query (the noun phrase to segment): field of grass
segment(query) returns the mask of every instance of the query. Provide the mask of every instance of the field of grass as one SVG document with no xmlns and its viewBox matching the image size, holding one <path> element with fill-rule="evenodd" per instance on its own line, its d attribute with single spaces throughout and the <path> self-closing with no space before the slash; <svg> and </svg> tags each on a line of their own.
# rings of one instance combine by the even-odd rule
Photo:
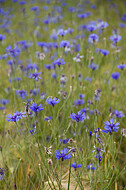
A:
<svg viewBox="0 0 126 190">
<path fill-rule="evenodd" d="M 126 116 L 126 22 L 126 1 L 120 0 L 55 0 L 0 0 L 0 190 L 64 190 L 126 190 Z"/>
</svg>

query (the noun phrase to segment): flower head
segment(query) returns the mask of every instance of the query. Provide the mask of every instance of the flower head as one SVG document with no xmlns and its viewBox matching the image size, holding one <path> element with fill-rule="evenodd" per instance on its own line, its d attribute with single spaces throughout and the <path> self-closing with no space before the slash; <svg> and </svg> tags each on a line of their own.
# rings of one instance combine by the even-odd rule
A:
<svg viewBox="0 0 126 190">
<path fill-rule="evenodd" d="M 32 75 L 30 72 L 29 77 L 29 78 L 33 78 L 35 81 L 39 81 L 37 80 L 42 78 L 39 76 L 41 73 L 42 72 L 36 73 L 38 72 L 34 72 Z"/>
<path fill-rule="evenodd" d="M 95 153 L 95 157 L 98 158 L 99 162 L 102 160 L 102 156 L 101 151 L 105 152 L 104 151 L 104 150 L 98 147 L 96 147 L 95 150 L 91 151 L 94 153 Z"/>
<path fill-rule="evenodd" d="M 100 53 L 101 53 L 105 56 L 109 54 L 109 51 L 104 49 L 100 49 Z"/>
<path fill-rule="evenodd" d="M 69 154 L 69 149 L 65 148 L 63 149 L 65 150 L 62 149 L 60 154 L 59 150 L 56 150 L 55 155 L 55 156 L 57 159 L 57 160 L 61 159 L 61 161 L 63 161 L 67 159 L 70 159 L 72 157 L 71 154 L 70 152 Z"/>
<path fill-rule="evenodd" d="M 53 65 L 58 65 L 60 68 L 60 66 L 65 64 L 64 59 L 58 58 L 60 59 L 54 60 L 53 64 L 52 62 Z"/>
<path fill-rule="evenodd" d="M 120 35 L 115 34 L 112 36 L 110 36 L 110 40 L 115 44 L 121 40 L 122 39 Z"/>
<path fill-rule="evenodd" d="M 85 56 L 82 55 L 81 57 L 80 54 L 79 53 L 76 55 L 77 56 L 72 59 L 76 62 L 81 62 L 81 59 Z"/>
<path fill-rule="evenodd" d="M 67 144 L 69 141 L 69 139 L 60 139 L 60 144 Z"/>
<path fill-rule="evenodd" d="M 68 165 L 74 168 L 76 170 L 78 168 L 82 167 L 82 164 L 78 164 L 77 166 L 76 162 L 72 163 L 74 164 Z"/>
<path fill-rule="evenodd" d="M 120 127 L 116 127 L 120 125 L 120 123 L 119 122 L 115 123 L 114 120 L 115 119 L 110 119 L 110 121 L 107 121 L 104 123 L 105 127 L 104 126 L 105 130 L 102 130 L 102 132 L 107 133 L 109 132 L 111 134 L 113 132 L 117 132 L 119 128 Z"/>
<path fill-rule="evenodd" d="M 98 35 L 94 34 L 90 34 L 88 38 L 88 42 L 90 43 L 94 43 L 99 41 L 99 39 Z"/>
<path fill-rule="evenodd" d="M 19 97 L 22 97 L 22 99 L 25 99 L 25 96 L 27 96 L 27 92 L 23 89 L 24 90 L 18 90 L 17 93 Z"/>
<path fill-rule="evenodd" d="M 80 111 L 76 114 L 73 112 L 71 112 L 70 117 L 72 119 L 78 122 L 79 122 L 85 119 L 86 117 L 85 113 L 83 113 Z"/>
<path fill-rule="evenodd" d="M 0 180 L 1 180 L 5 179 L 3 178 L 6 177 L 4 171 L 6 170 L 1 168 L 0 169 Z"/>
<path fill-rule="evenodd" d="M 88 164 L 90 165 L 87 165 L 87 169 L 91 170 L 95 170 L 95 168 L 92 164 Z"/>
<path fill-rule="evenodd" d="M 59 103 L 61 101 L 55 97 L 53 98 L 48 98 L 46 101 L 48 104 L 54 106 L 54 105 Z"/>
<path fill-rule="evenodd" d="M 111 76 L 114 80 L 116 80 L 120 77 L 120 73 L 116 72 L 114 73 L 112 73 Z"/>
<path fill-rule="evenodd" d="M 4 40 L 6 37 L 5 35 L 0 34 L 0 41 Z"/>
<path fill-rule="evenodd" d="M 44 109 L 41 104 L 38 106 L 37 105 L 35 102 L 30 106 L 29 106 L 32 111 L 37 113 L 38 112 L 43 111 L 41 110 L 45 110 Z"/>
<path fill-rule="evenodd" d="M 14 122 L 12 121 L 16 122 L 20 120 L 21 119 L 23 118 L 21 117 L 25 117 L 26 112 L 21 113 L 23 112 L 22 111 L 20 112 L 17 111 L 15 114 L 14 112 L 12 116 L 10 113 L 7 117 L 8 118 L 7 121 L 9 121 Z"/>
<path fill-rule="evenodd" d="M 122 70 L 126 67 L 126 64 L 119 64 L 121 65 L 117 65 L 117 69 L 118 68 Z"/>
<path fill-rule="evenodd" d="M 87 66 L 93 70 L 93 71 L 97 69 L 98 69 L 98 65 L 97 65 L 93 63 L 92 63 Z"/>
</svg>

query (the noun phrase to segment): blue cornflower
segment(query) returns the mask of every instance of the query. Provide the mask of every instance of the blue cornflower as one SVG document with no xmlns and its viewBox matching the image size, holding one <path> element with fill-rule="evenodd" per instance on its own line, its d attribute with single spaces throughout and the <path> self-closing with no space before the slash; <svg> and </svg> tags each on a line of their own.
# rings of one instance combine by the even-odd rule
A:
<svg viewBox="0 0 126 190">
<path fill-rule="evenodd" d="M 116 127 L 120 125 L 120 123 L 119 122 L 115 123 L 114 124 L 114 119 L 110 119 L 110 123 L 109 121 L 104 122 L 105 127 L 103 128 L 106 130 L 102 130 L 102 132 L 107 133 L 109 132 L 111 134 L 113 132 L 117 132 L 119 128 L 120 127 Z"/>
<path fill-rule="evenodd" d="M 63 161 L 67 159 L 70 159 L 72 157 L 71 154 L 70 152 L 69 154 L 69 149 L 65 148 L 61 150 L 61 154 L 58 149 L 57 151 L 56 149 L 55 156 L 57 159 L 57 160 L 61 159 L 61 161 Z"/>
<path fill-rule="evenodd" d="M 32 135 L 35 134 L 36 134 L 36 128 L 35 124 L 33 124 L 33 128 L 31 129 L 29 129 L 29 131 Z"/>
<path fill-rule="evenodd" d="M 27 70 L 34 70 L 32 69 L 38 70 L 38 66 L 36 64 L 30 63 L 27 65 Z"/>
<path fill-rule="evenodd" d="M 39 76 L 41 73 L 42 72 L 36 73 L 38 72 L 34 72 L 32 75 L 30 72 L 29 77 L 29 78 L 33 78 L 35 81 L 39 81 L 37 80 L 42 78 Z"/>
<path fill-rule="evenodd" d="M 94 148 L 96 149 L 91 152 L 95 153 L 95 157 L 98 158 L 99 162 L 102 160 L 102 156 L 101 151 L 106 152 L 102 149 L 97 147 L 98 148 Z"/>
<path fill-rule="evenodd" d="M 121 20 L 124 22 L 126 22 L 126 13 L 122 14 Z"/>
<path fill-rule="evenodd" d="M 90 43 L 94 43 L 99 41 L 99 39 L 98 35 L 94 34 L 90 34 L 88 38 L 88 42 Z"/>
<path fill-rule="evenodd" d="M 90 165 L 87 165 L 87 169 L 91 170 L 95 170 L 95 168 L 92 164 L 88 164 Z"/>
<path fill-rule="evenodd" d="M 26 112 L 21 112 L 23 111 L 19 112 L 17 111 L 15 114 L 14 112 L 12 116 L 10 113 L 7 117 L 8 119 L 5 120 L 9 121 L 14 122 L 12 121 L 16 122 L 20 120 L 21 119 L 23 118 L 21 117 L 25 117 Z"/>
<path fill-rule="evenodd" d="M 25 96 L 27 96 L 27 92 L 23 89 L 24 90 L 17 90 L 16 92 L 20 98 L 21 96 L 23 100 L 24 98 L 25 100 Z"/>
<path fill-rule="evenodd" d="M 0 180 L 1 180 L 5 179 L 3 178 L 6 177 L 5 172 L 4 174 L 5 169 L 0 168 Z"/>
<path fill-rule="evenodd" d="M 48 121 L 52 120 L 52 117 L 51 116 L 47 116 L 43 119 L 46 121 Z"/>
<path fill-rule="evenodd" d="M 67 30 L 59 29 L 57 33 L 57 35 L 62 36 L 62 37 L 66 35 L 68 33 Z"/>
<path fill-rule="evenodd" d="M 59 43 L 59 47 L 65 47 L 63 48 L 68 47 L 70 46 L 70 42 L 66 40 L 64 41 L 62 41 Z"/>
<path fill-rule="evenodd" d="M 37 113 L 38 112 L 43 111 L 41 110 L 45 110 L 44 109 L 41 104 L 38 106 L 37 105 L 35 102 L 30 106 L 29 106 L 32 111 Z"/>
<path fill-rule="evenodd" d="M 5 99 L 0 99 L 0 103 L 4 105 L 8 104 L 10 101 L 11 100 Z"/>
<path fill-rule="evenodd" d="M 76 169 L 82 167 L 82 164 L 78 164 L 77 166 L 76 162 L 72 163 L 74 164 L 68 165 L 74 168 L 76 172 Z"/>
<path fill-rule="evenodd" d="M 92 32 L 97 29 L 96 25 L 94 24 L 91 24 L 87 25 L 87 30 L 90 32 Z"/>
<path fill-rule="evenodd" d="M 54 69 L 54 66 L 51 64 L 45 64 L 44 67 L 49 70 Z"/>
<path fill-rule="evenodd" d="M 78 17 L 82 19 L 83 18 L 85 18 L 91 15 L 91 12 L 85 12 L 87 13 L 82 13 L 77 15 Z"/>
<path fill-rule="evenodd" d="M 119 35 L 115 34 L 112 36 L 110 36 L 110 40 L 113 41 L 114 45 L 115 44 L 121 40 L 123 38 Z"/>
<path fill-rule="evenodd" d="M 5 35 L 0 34 L 0 41 L 2 41 L 7 37 Z"/>
<path fill-rule="evenodd" d="M 74 7 L 69 7 L 68 11 L 69 9 L 69 12 L 76 12 L 77 9 Z"/>
<path fill-rule="evenodd" d="M 26 1 L 20 1 L 19 4 L 21 5 L 25 5 L 26 3 Z"/>
<path fill-rule="evenodd" d="M 84 98 L 86 96 L 83 94 L 79 94 L 80 99 Z"/>
<path fill-rule="evenodd" d="M 0 106 L 0 110 L 5 110 L 5 106 Z"/>
<path fill-rule="evenodd" d="M 122 111 L 115 110 L 114 113 L 115 117 L 116 117 L 120 118 L 125 116 Z"/>
<path fill-rule="evenodd" d="M 61 101 L 55 97 L 53 98 L 48 98 L 46 101 L 49 105 L 54 106 L 54 105 L 59 103 Z"/>
<path fill-rule="evenodd" d="M 85 103 L 86 102 L 82 99 L 78 99 L 74 101 L 74 105 L 81 105 Z"/>
<path fill-rule="evenodd" d="M 105 29 L 108 25 L 108 23 L 103 21 L 102 21 L 97 24 L 97 28 L 102 29 L 100 30 L 104 30 L 104 27 Z"/>
<path fill-rule="evenodd" d="M 112 73 L 111 76 L 114 80 L 116 80 L 120 77 L 120 73 L 116 72 L 114 73 Z"/>
<path fill-rule="evenodd" d="M 87 66 L 93 70 L 93 71 L 97 69 L 98 69 L 98 65 L 97 65 L 93 63 L 92 63 Z"/>
<path fill-rule="evenodd" d="M 64 59 L 59 58 L 59 59 L 53 61 L 55 62 L 51 63 L 54 65 L 58 65 L 60 68 L 60 65 L 64 65 L 65 64 Z"/>
<path fill-rule="evenodd" d="M 76 114 L 73 112 L 71 112 L 70 117 L 72 119 L 78 122 L 79 122 L 85 119 L 86 117 L 85 113 L 83 113 L 80 111 Z"/>
<path fill-rule="evenodd" d="M 12 49 L 11 45 L 10 45 L 6 47 L 6 52 L 7 52 L 9 56 L 15 57 L 20 55 L 20 49 L 17 49 L 19 48 L 15 45 L 13 49 Z"/>
<path fill-rule="evenodd" d="M 68 144 L 66 143 L 70 140 L 68 139 L 60 139 L 60 144 Z"/>
<path fill-rule="evenodd" d="M 117 69 L 118 68 L 122 70 L 126 67 L 126 64 L 119 64 L 121 65 L 117 65 Z"/>
<path fill-rule="evenodd" d="M 104 49 L 100 49 L 100 53 L 101 53 L 105 56 L 109 54 L 109 51 Z"/>
<path fill-rule="evenodd" d="M 37 6 L 33 7 L 30 8 L 31 11 L 35 11 L 39 10 L 39 7 Z"/>
</svg>

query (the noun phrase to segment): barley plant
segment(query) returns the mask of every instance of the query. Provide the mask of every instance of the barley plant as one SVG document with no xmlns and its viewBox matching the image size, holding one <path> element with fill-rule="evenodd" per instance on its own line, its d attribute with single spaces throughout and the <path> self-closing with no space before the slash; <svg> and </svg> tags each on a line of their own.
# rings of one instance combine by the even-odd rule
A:
<svg viewBox="0 0 126 190">
<path fill-rule="evenodd" d="M 126 190 L 126 81 L 126 1 L 120 0 L 21 0 L 0 0 L 0 190 L 110 190 Z"/>
</svg>

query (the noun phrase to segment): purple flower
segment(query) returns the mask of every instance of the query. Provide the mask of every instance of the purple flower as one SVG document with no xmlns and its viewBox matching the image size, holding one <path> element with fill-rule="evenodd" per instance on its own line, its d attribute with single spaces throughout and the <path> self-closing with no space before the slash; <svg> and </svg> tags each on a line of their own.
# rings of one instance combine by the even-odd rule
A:
<svg viewBox="0 0 126 190">
<path fill-rule="evenodd" d="M 70 140 L 68 139 L 60 139 L 60 144 L 68 144 L 66 143 Z"/>
<path fill-rule="evenodd" d="M 122 39 L 120 35 L 115 34 L 112 36 L 110 36 L 110 40 L 115 44 L 121 40 Z"/>
<path fill-rule="evenodd" d="M 95 157 L 98 158 L 99 162 L 102 160 L 102 156 L 101 151 L 106 152 L 102 149 L 97 147 L 96 149 L 91 152 L 95 153 Z"/>
<path fill-rule="evenodd" d="M 11 100 L 5 99 L 0 99 L 0 103 L 4 105 L 8 104 L 10 101 Z"/>
<path fill-rule="evenodd" d="M 22 97 L 22 99 L 25 99 L 25 96 L 27 96 L 27 92 L 23 89 L 24 90 L 19 90 L 15 92 L 17 93 L 19 97 Z"/>
<path fill-rule="evenodd" d="M 85 103 L 86 102 L 82 99 L 78 99 L 74 101 L 74 105 L 81 105 Z"/>
<path fill-rule="evenodd" d="M 59 44 L 59 47 L 65 47 L 63 48 L 70 46 L 70 42 L 66 40 L 65 41 L 61 41 Z"/>
<path fill-rule="evenodd" d="M 114 113 L 115 117 L 116 117 L 120 118 L 125 116 L 122 111 L 115 110 Z"/>
<path fill-rule="evenodd" d="M 103 128 L 106 130 L 102 130 L 102 132 L 107 133 L 109 132 L 111 134 L 113 132 L 117 132 L 119 128 L 120 127 L 116 127 L 120 125 L 120 123 L 119 122 L 115 123 L 114 124 L 114 119 L 110 119 L 110 123 L 109 121 L 107 121 L 104 123 L 105 127 Z"/>
<path fill-rule="evenodd" d="M 100 28 L 98 29 L 104 30 L 104 28 L 105 28 L 109 25 L 107 24 L 109 23 L 102 21 L 98 23 L 97 28 Z"/>
<path fill-rule="evenodd" d="M 43 111 L 41 110 L 45 110 L 44 109 L 41 104 L 38 106 L 37 105 L 35 102 L 30 106 L 29 106 L 32 111 L 37 113 L 38 112 Z"/>
<path fill-rule="evenodd" d="M 20 120 L 21 119 L 23 118 L 21 117 L 25 117 L 26 112 L 21 112 L 23 111 L 19 112 L 17 111 L 15 114 L 14 112 L 12 116 L 10 113 L 7 117 L 8 119 L 5 120 L 9 121 L 14 122 L 12 121 L 16 122 Z"/>
<path fill-rule="evenodd" d="M 94 34 L 90 34 L 88 38 L 88 42 L 90 43 L 94 43 L 99 41 L 99 39 L 98 35 Z"/>
<path fill-rule="evenodd" d="M 89 12 L 84 13 L 78 14 L 78 17 L 82 19 L 87 17 L 91 15 L 91 13 Z"/>
<path fill-rule="evenodd" d="M 91 24 L 87 25 L 87 30 L 90 32 L 92 32 L 97 29 L 96 25 L 94 24 Z"/>
<path fill-rule="evenodd" d="M 80 111 L 76 114 L 73 112 L 71 112 L 70 117 L 72 119 L 78 122 L 79 122 L 85 119 L 86 117 L 85 113 L 83 113 Z"/>
<path fill-rule="evenodd" d="M 29 70 L 33 70 L 34 69 L 38 70 L 38 66 L 36 64 L 30 63 L 27 65 L 27 69 Z"/>
<path fill-rule="evenodd" d="M 48 98 L 46 101 L 49 105 L 54 106 L 54 105 L 59 103 L 61 101 L 55 97 L 53 98 Z"/>
<path fill-rule="evenodd" d="M 33 128 L 31 129 L 29 129 L 29 131 L 32 135 L 35 134 L 36 134 L 36 128 L 35 124 L 33 124 Z"/>
<path fill-rule="evenodd" d="M 0 34 L 0 41 L 4 40 L 6 37 L 5 35 Z"/>
<path fill-rule="evenodd" d="M 79 94 L 80 99 L 84 98 L 86 96 L 83 94 Z"/>
<path fill-rule="evenodd" d="M 20 55 L 20 48 L 19 50 L 17 46 L 16 46 L 12 49 L 11 45 L 10 45 L 6 47 L 6 52 L 7 52 L 9 56 L 15 57 Z"/>
<path fill-rule="evenodd" d="M 93 63 L 92 63 L 87 66 L 93 70 L 93 71 L 97 69 L 98 69 L 98 65 L 97 65 Z"/>
<path fill-rule="evenodd" d="M 44 67 L 49 70 L 54 69 L 54 66 L 51 64 L 45 64 Z"/>
<path fill-rule="evenodd" d="M 62 149 L 60 154 L 59 150 L 56 150 L 55 155 L 55 156 L 57 159 L 57 160 L 61 159 L 61 161 L 63 161 L 67 159 L 69 159 L 73 156 L 70 155 L 72 154 L 68 152 L 70 151 L 66 148 L 63 149 L 65 150 Z"/>
<path fill-rule="evenodd" d="M 105 56 L 109 54 L 109 51 L 104 49 L 100 49 L 100 53 L 101 53 Z"/>
<path fill-rule="evenodd" d="M 114 73 L 112 73 L 111 76 L 114 80 L 116 80 L 120 77 L 120 73 L 116 72 Z"/>
<path fill-rule="evenodd" d="M 95 168 L 92 164 L 88 164 L 90 165 L 87 165 L 87 169 L 91 170 L 95 170 Z"/>
<path fill-rule="evenodd" d="M 46 121 L 48 121 L 52 120 L 52 117 L 51 116 L 47 116 L 43 119 Z"/>
<path fill-rule="evenodd" d="M 32 75 L 30 72 L 29 77 L 29 78 L 33 78 L 35 81 L 39 81 L 37 80 L 42 78 L 39 76 L 41 73 L 42 72 L 36 73 L 38 72 L 34 72 Z"/>
<path fill-rule="evenodd" d="M 62 36 L 62 37 L 66 35 L 68 33 L 67 30 L 59 29 L 57 33 L 57 35 Z"/>
<path fill-rule="evenodd" d="M 64 65 L 65 64 L 64 59 L 59 58 L 59 59 L 53 61 L 55 62 L 51 63 L 54 65 L 58 65 L 60 68 L 60 65 Z"/>
<path fill-rule="evenodd" d="M 76 162 L 72 163 L 74 164 L 68 165 L 74 168 L 76 172 L 76 169 L 82 167 L 82 164 L 78 164 L 77 166 Z"/>
<path fill-rule="evenodd" d="M 121 65 L 117 65 L 117 69 L 118 68 L 122 70 L 126 67 L 126 64 L 119 64 Z"/>
<path fill-rule="evenodd" d="M 4 177 L 6 177 L 5 172 L 4 174 L 5 169 L 0 168 L 0 180 L 4 180 Z"/>
</svg>

